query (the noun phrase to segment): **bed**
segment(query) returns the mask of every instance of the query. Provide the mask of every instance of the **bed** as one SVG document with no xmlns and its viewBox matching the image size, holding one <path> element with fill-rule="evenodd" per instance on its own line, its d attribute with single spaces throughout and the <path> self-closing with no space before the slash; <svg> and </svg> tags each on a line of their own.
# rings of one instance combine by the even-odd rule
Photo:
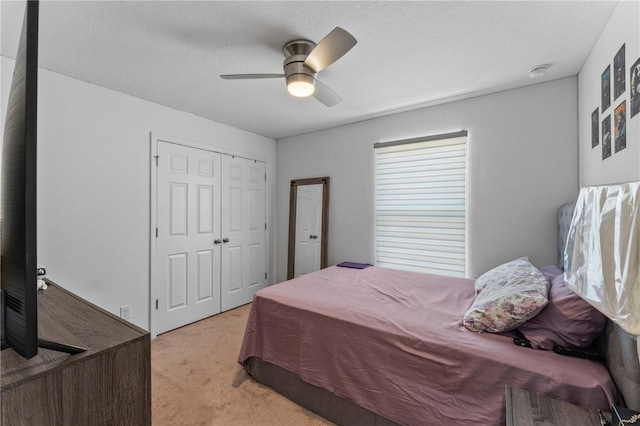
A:
<svg viewBox="0 0 640 426">
<path fill-rule="evenodd" d="M 515 345 L 511 334 L 475 333 L 465 328 L 460 320 L 473 301 L 476 293 L 473 280 L 378 268 L 354 269 L 334 266 L 262 290 L 255 295 L 238 360 L 250 375 L 301 405 L 339 424 L 348 425 L 429 425 L 433 424 L 470 425 L 502 425 L 505 421 L 505 385 L 530 390 L 542 395 L 559 398 L 580 406 L 608 411 L 612 404 L 625 402 L 631 408 L 640 409 L 640 371 L 635 340 L 611 321 L 597 343 L 607 356 L 607 365 L 589 360 L 561 356 L 550 351 L 536 350 Z M 566 217 L 572 206 L 565 206 L 559 212 L 560 240 L 566 237 Z"/>
</svg>

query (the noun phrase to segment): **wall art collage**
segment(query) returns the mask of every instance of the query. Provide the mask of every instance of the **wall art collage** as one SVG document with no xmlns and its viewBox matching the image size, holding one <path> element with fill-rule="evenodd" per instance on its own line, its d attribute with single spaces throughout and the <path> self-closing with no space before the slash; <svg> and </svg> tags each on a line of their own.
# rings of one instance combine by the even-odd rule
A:
<svg viewBox="0 0 640 426">
<path fill-rule="evenodd" d="M 613 58 L 613 64 L 608 64 L 601 75 L 601 105 L 592 112 L 591 123 L 592 149 L 602 143 L 602 160 L 609 158 L 613 153 L 617 153 L 627 147 L 626 132 L 626 125 L 627 119 L 631 119 L 640 113 L 640 58 L 637 59 L 629 69 L 629 102 L 627 106 L 627 99 L 624 95 L 626 91 L 626 71 L 625 44 L 623 44 Z"/>
</svg>

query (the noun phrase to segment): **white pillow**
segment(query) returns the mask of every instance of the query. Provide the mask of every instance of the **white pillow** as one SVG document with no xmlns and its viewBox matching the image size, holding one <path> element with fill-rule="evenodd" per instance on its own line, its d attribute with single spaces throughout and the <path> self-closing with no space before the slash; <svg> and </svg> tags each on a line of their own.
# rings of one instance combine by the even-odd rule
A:
<svg viewBox="0 0 640 426">
<path fill-rule="evenodd" d="M 470 330 L 475 331 L 502 332 L 515 329 L 525 322 L 539 313 L 548 304 L 548 295 L 550 283 L 546 276 L 530 263 L 527 257 L 523 257 L 499 266 L 487 272 L 476 280 L 475 287 L 478 293 L 472 305 L 463 316 L 463 325 Z"/>
</svg>

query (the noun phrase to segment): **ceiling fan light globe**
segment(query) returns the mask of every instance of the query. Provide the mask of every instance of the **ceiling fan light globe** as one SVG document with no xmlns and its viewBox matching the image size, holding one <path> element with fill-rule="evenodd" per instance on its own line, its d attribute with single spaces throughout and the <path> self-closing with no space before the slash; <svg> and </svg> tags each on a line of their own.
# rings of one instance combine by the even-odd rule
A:
<svg viewBox="0 0 640 426">
<path fill-rule="evenodd" d="M 292 76 L 287 77 L 287 88 L 290 94 L 296 97 L 306 97 L 310 96 L 314 93 L 315 89 L 315 80 L 312 76 L 303 74 L 290 75 Z"/>
<path fill-rule="evenodd" d="M 315 87 L 311 84 L 307 82 L 294 82 L 288 85 L 288 90 L 291 95 L 298 97 L 307 97 L 313 94 Z"/>
</svg>

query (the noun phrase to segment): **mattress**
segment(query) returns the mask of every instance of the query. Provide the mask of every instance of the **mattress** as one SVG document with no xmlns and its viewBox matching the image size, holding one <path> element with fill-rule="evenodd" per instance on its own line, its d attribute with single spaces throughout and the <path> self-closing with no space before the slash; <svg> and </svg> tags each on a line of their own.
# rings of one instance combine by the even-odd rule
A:
<svg viewBox="0 0 640 426">
<path fill-rule="evenodd" d="M 371 267 L 363 270 L 331 267 L 259 291 L 254 299 L 238 361 L 242 364 L 255 357 L 296 374 L 302 381 L 350 401 L 370 411 L 400 424 L 417 425 L 449 423 L 459 425 L 499 425 L 504 423 L 505 385 L 529 390 L 545 396 L 557 397 L 586 408 L 608 409 L 615 400 L 615 386 L 605 366 L 592 361 L 561 356 L 552 352 L 535 350 L 514 345 L 510 336 L 471 332 L 462 326 L 462 316 L 472 303 L 475 293 L 472 280 Z"/>
</svg>

